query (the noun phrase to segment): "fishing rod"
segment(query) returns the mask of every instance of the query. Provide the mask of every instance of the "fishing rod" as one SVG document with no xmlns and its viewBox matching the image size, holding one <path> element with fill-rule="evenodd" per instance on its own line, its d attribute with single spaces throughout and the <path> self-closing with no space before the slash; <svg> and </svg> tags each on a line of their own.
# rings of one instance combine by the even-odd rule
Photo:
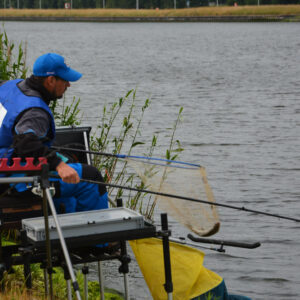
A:
<svg viewBox="0 0 300 300">
<path fill-rule="evenodd" d="M 282 215 L 265 212 L 246 208 L 247 207 L 241 207 L 213 202 L 211 202 L 199 199 L 171 194 L 151 191 L 149 190 L 123 186 L 109 183 L 105 183 L 96 181 L 88 180 L 81 179 L 81 181 L 108 186 L 109 187 L 117 188 L 152 194 L 160 196 L 179 199 L 188 201 L 197 202 L 205 204 L 223 207 L 252 213 L 285 219 L 297 222 L 300 222 L 300 219 L 289 217 Z M 201 167 L 200 165 L 191 163 L 184 162 L 158 158 L 139 156 L 130 156 L 122 154 L 115 154 L 86 150 L 73 148 L 56 146 L 53 146 L 50 148 L 63 151 L 79 152 L 82 153 L 100 155 L 111 157 L 122 158 L 130 158 L 143 159 L 168 162 L 185 165 L 193 167 Z"/>
<path fill-rule="evenodd" d="M 201 203 L 211 205 L 238 210 L 273 217 L 289 220 L 297 222 L 300 222 L 300 219 L 290 217 L 282 215 L 265 212 L 246 208 L 247 207 L 241 207 L 225 204 L 213 202 L 208 201 L 189 197 L 166 193 L 151 191 L 152 190 L 134 188 L 134 187 L 125 186 L 109 183 L 97 181 L 84 179 L 80 179 L 81 182 L 85 182 L 94 184 L 103 185 L 109 187 L 122 189 L 134 191 L 142 193 L 144 193 L 156 195 L 170 198 L 174 198 L 188 201 Z M 60 178 L 58 175 L 50 174 L 51 177 Z"/>
<path fill-rule="evenodd" d="M 98 155 L 107 156 L 109 157 L 124 158 L 122 159 L 127 158 L 151 160 L 167 162 L 185 165 L 193 167 L 201 167 L 201 166 L 197 164 L 179 161 L 172 160 L 159 158 L 142 156 L 133 156 L 121 154 L 116 154 L 101 152 L 87 150 L 72 148 L 56 146 L 51 146 L 51 149 L 59 150 L 64 151 L 68 151 L 82 153 Z"/>
<path fill-rule="evenodd" d="M 51 146 L 50 148 L 52 149 L 64 151 L 78 152 L 83 153 L 98 155 L 100 155 L 112 157 L 123 158 L 127 157 L 126 155 L 118 154 L 114 154 L 102 152 L 93 151 L 89 150 L 79 149 L 66 147 L 56 146 Z"/>
</svg>

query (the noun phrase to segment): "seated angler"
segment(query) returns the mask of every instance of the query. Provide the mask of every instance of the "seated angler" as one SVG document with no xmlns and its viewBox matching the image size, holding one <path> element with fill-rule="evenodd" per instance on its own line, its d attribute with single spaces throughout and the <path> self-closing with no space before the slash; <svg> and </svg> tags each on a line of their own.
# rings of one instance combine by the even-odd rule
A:
<svg viewBox="0 0 300 300">
<path fill-rule="evenodd" d="M 49 107 L 50 101 L 55 101 L 61 98 L 72 82 L 79 80 L 82 74 L 72 69 L 66 65 L 63 57 L 54 53 L 49 53 L 41 56 L 34 63 L 32 76 L 24 80 L 19 79 L 0 82 L 0 158 L 27 157 L 47 157 L 50 169 L 57 172 L 60 179 L 51 178 L 56 190 L 54 200 L 57 207 L 63 202 L 67 212 L 84 211 L 108 208 L 108 197 L 105 185 L 98 185 L 84 182 L 80 182 L 80 178 L 104 182 L 101 173 L 94 167 L 89 165 L 77 163 L 68 163 L 63 156 L 50 149 L 50 147 L 55 137 L 55 124 L 53 115 Z M 32 193 L 28 189 L 25 184 L 16 184 L 11 192 L 15 195 L 22 195 Z M 2 192 L 5 192 L 2 187 Z"/>
</svg>

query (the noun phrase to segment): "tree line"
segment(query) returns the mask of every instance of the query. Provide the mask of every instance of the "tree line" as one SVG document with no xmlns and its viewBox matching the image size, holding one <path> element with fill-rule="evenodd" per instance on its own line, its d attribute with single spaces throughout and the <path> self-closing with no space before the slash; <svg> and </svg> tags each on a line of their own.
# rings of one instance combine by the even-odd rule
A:
<svg viewBox="0 0 300 300">
<path fill-rule="evenodd" d="M 29 8 L 33 9 L 36 8 L 51 9 L 64 8 L 66 3 L 72 3 L 73 8 L 121 8 L 134 9 L 137 5 L 137 1 L 140 9 L 153 9 L 158 8 L 163 9 L 170 8 L 174 8 L 174 1 L 176 1 L 176 7 L 179 8 L 192 7 L 207 6 L 211 4 L 217 3 L 217 0 L 4 0 L 0 0 L 2 3 L 2 8 Z M 219 0 L 218 1 L 218 5 L 234 5 L 235 2 L 239 5 L 257 5 L 259 1 L 260 5 L 296 4 L 300 4 L 300 0 Z"/>
</svg>

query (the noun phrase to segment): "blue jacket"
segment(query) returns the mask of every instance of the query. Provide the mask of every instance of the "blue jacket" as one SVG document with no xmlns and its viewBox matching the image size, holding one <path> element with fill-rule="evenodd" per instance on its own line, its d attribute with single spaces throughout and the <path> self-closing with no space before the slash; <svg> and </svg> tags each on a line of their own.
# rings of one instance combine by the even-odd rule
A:
<svg viewBox="0 0 300 300">
<path fill-rule="evenodd" d="M 49 115 L 51 120 L 50 137 L 52 141 L 55 136 L 55 127 L 54 118 L 52 113 L 48 106 L 40 97 L 36 96 L 29 96 L 24 94 L 20 89 L 17 84 L 23 80 L 21 79 L 17 79 L 6 82 L 0 86 L 0 159 L 5 157 L 10 158 L 13 152 L 12 144 L 13 140 L 14 127 L 17 120 L 20 115 L 25 111 L 29 109 L 35 107 L 44 109 Z"/>
</svg>

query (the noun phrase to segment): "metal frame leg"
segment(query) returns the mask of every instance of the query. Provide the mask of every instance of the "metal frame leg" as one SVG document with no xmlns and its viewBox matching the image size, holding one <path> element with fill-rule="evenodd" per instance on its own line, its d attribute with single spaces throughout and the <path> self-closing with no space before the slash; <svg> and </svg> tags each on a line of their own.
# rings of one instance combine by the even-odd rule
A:
<svg viewBox="0 0 300 300">
<path fill-rule="evenodd" d="M 120 260 L 122 264 L 121 265 L 119 268 L 119 272 L 124 274 L 124 288 L 125 300 L 129 300 L 130 297 L 129 292 L 128 277 L 129 267 L 128 265 L 131 260 L 127 253 L 126 241 L 121 241 L 121 255 Z"/>
<path fill-rule="evenodd" d="M 32 282 L 31 269 L 29 261 L 29 259 L 27 256 L 25 259 L 26 262 L 24 264 L 24 270 L 25 284 L 27 289 L 31 289 L 32 287 Z"/>
<path fill-rule="evenodd" d="M 72 296 L 71 283 L 70 276 L 67 268 L 65 264 L 63 264 L 62 267 L 64 271 L 64 279 L 66 280 L 67 288 L 67 298 L 68 300 L 72 300 Z"/>
<path fill-rule="evenodd" d="M 49 294 L 49 287 L 48 276 L 47 269 L 45 268 L 43 268 L 44 277 L 45 293 L 46 298 Z"/>
<path fill-rule="evenodd" d="M 66 244 L 56 212 L 51 193 L 49 188 L 50 186 L 48 172 L 49 174 L 49 166 L 47 165 L 42 165 L 41 187 L 42 185 L 44 199 L 47 198 L 50 209 L 52 213 L 52 215 L 60 241 L 60 242 L 68 269 L 72 282 L 75 293 L 78 300 L 81 300 L 81 298 L 79 290 L 79 286 L 74 273 L 69 253 Z M 51 257 L 50 260 L 48 263 L 51 263 Z M 48 230 L 48 234 L 49 236 L 49 232 Z M 47 237 L 47 232 L 46 235 Z"/>
<path fill-rule="evenodd" d="M 65 259 L 72 282 L 75 293 L 78 300 L 81 300 L 78 283 L 75 276 L 67 247 L 62 233 L 60 224 L 58 219 L 53 201 L 49 188 L 45 188 L 44 190 L 47 197 L 48 201 L 52 214 L 56 227 Z"/>
<path fill-rule="evenodd" d="M 119 268 L 119 272 L 124 274 L 124 284 L 125 300 L 129 300 L 130 296 L 129 295 L 129 288 L 128 277 L 129 267 L 128 265 L 131 260 L 130 257 L 127 252 L 126 241 L 122 241 L 120 242 L 121 248 L 121 255 L 120 260 L 122 264 L 121 265 Z M 123 203 L 122 199 L 117 199 L 117 207 L 123 207 Z"/>
<path fill-rule="evenodd" d="M 82 272 L 84 276 L 84 299 L 87 300 L 88 300 L 88 280 L 87 275 L 89 272 L 89 268 L 87 264 L 84 264 L 83 268 L 82 266 Z"/>
<path fill-rule="evenodd" d="M 124 275 L 124 282 L 125 296 L 125 300 L 129 300 L 129 288 L 128 275 L 126 272 Z"/>
<path fill-rule="evenodd" d="M 165 291 L 167 292 L 168 296 L 168 300 L 172 300 L 173 299 L 172 295 L 173 289 L 172 277 L 171 270 L 171 262 L 170 257 L 169 240 L 170 232 L 168 229 L 168 221 L 167 214 L 163 213 L 165 214 L 161 214 L 162 235 L 163 245 L 164 264 L 165 272 L 165 279 L 166 281 L 164 285 Z"/>
<path fill-rule="evenodd" d="M 66 279 L 67 287 L 67 298 L 68 300 L 72 300 L 72 292 L 71 285 L 71 281 L 69 278 L 67 281 Z"/>
<path fill-rule="evenodd" d="M 27 235 L 25 230 L 22 230 L 20 231 L 21 235 L 22 249 L 23 247 L 22 254 L 24 262 L 23 268 L 24 266 L 24 272 L 25 284 L 27 289 L 31 289 L 32 287 L 32 283 L 31 268 L 30 263 L 31 251 L 28 249 L 26 249 L 27 243 Z"/>
<path fill-rule="evenodd" d="M 47 276 L 44 276 L 45 279 L 47 279 L 47 287 L 46 289 L 46 284 L 45 286 L 46 298 L 50 297 L 51 300 L 53 299 L 53 292 L 52 271 L 52 266 L 51 249 L 51 245 L 49 233 L 49 232 L 48 209 L 46 192 L 44 190 L 43 195 L 43 211 L 45 228 L 46 242 L 46 246 L 47 264 L 45 267 L 46 273 L 47 271 Z"/>
<path fill-rule="evenodd" d="M 4 274 L 6 270 L 5 265 L 2 263 L 0 263 L 0 282 L 1 280 L 0 287 L 0 292 L 4 292 L 5 288 L 4 279 Z"/>
<path fill-rule="evenodd" d="M 98 277 L 100 289 L 100 294 L 101 300 L 105 300 L 104 289 L 104 279 L 102 267 L 102 262 L 100 261 L 98 261 Z"/>
</svg>

